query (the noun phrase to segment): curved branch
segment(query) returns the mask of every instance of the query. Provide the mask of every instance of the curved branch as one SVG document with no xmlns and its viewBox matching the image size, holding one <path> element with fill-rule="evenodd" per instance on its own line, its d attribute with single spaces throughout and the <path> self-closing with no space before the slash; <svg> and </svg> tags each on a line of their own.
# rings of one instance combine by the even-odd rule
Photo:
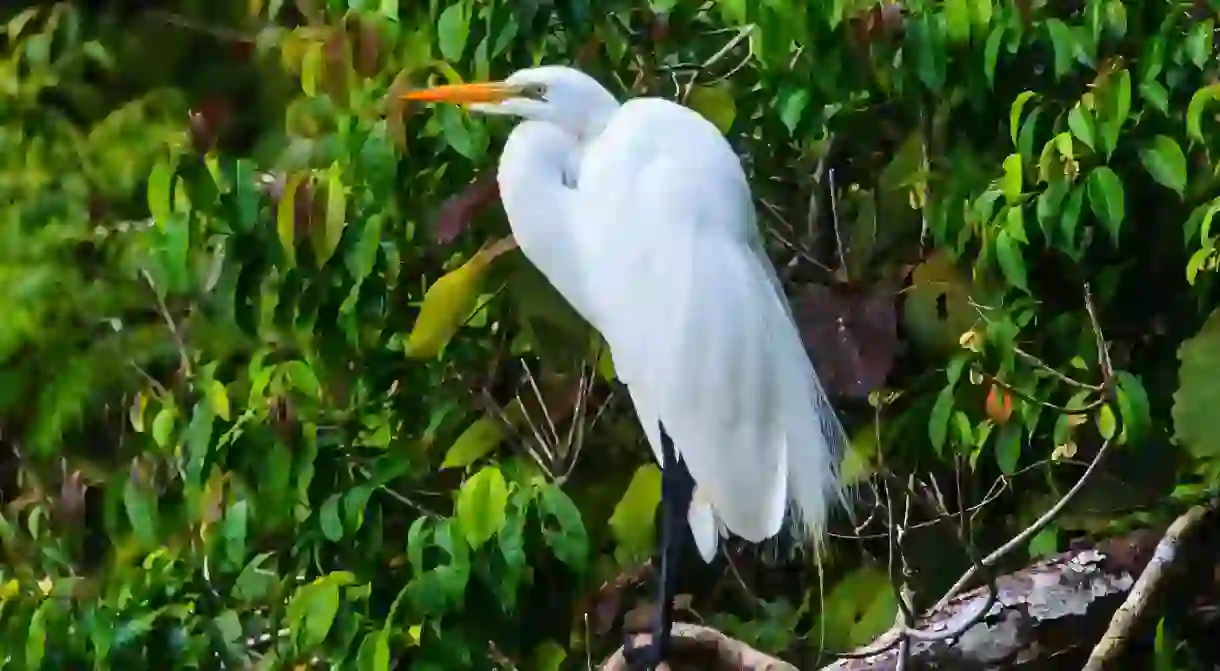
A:
<svg viewBox="0 0 1220 671">
<path fill-rule="evenodd" d="M 1138 623 L 1161 588 L 1180 553 L 1180 546 L 1184 538 L 1215 510 L 1220 501 L 1214 500 L 1208 504 L 1193 507 L 1174 521 L 1154 550 L 1153 557 L 1124 602 L 1115 613 L 1105 633 L 1093 649 L 1083 671 L 1101 671 L 1118 660 Z"/>
<path fill-rule="evenodd" d="M 797 667 L 759 651 L 710 627 L 685 623 L 674 623 L 671 632 L 671 662 L 663 663 L 656 671 L 738 671 L 742 669 L 750 669 L 754 671 L 797 671 Z M 630 671 L 621 648 L 598 667 L 602 671 Z M 650 640 L 650 634 L 640 634 L 634 637 L 634 645 L 647 645 Z"/>
</svg>

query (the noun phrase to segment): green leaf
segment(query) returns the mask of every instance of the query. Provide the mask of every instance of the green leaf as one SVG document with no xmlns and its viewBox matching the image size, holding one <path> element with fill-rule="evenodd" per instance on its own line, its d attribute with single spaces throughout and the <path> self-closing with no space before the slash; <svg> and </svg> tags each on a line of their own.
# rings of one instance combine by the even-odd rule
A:
<svg viewBox="0 0 1220 671">
<path fill-rule="evenodd" d="M 1076 235 L 1081 212 L 1083 208 L 1084 195 L 1087 189 L 1082 185 L 1078 185 L 1072 188 L 1063 208 L 1060 219 L 1060 229 L 1064 244 L 1061 248 L 1070 253 L 1076 258 Z"/>
<path fill-rule="evenodd" d="M 897 610 L 897 604 L 893 597 L 893 589 L 885 571 L 870 566 L 866 566 L 851 571 L 831 589 L 825 598 L 821 624 L 825 626 L 827 644 L 842 648 L 848 648 L 867 643 L 892 624 Z M 884 603 L 888 597 L 889 603 L 888 614 Z M 815 631 L 821 627 L 814 626 Z"/>
<path fill-rule="evenodd" d="M 45 653 L 46 645 L 46 620 L 48 610 L 54 602 L 47 599 L 34 612 L 28 625 L 25 646 L 25 664 L 24 668 L 33 670 L 41 667 Z"/>
<path fill-rule="evenodd" d="M 171 405 L 166 405 L 159 410 L 152 423 L 152 436 L 156 444 L 160 447 L 164 448 L 168 447 L 177 416 L 177 408 Z"/>
<path fill-rule="evenodd" d="M 1111 75 L 1112 81 L 1106 88 L 1102 97 L 1106 102 L 1104 128 L 1107 157 L 1111 154 L 1117 146 L 1122 127 L 1128 119 L 1131 105 L 1132 87 L 1130 74 L 1125 68 Z"/>
<path fill-rule="evenodd" d="M 15 44 L 23 31 L 30 21 L 40 13 L 41 7 L 33 6 L 23 10 L 10 19 L 6 25 L 6 30 L 8 38 L 10 44 Z"/>
<path fill-rule="evenodd" d="M 1150 144 L 1141 149 L 1140 158 L 1149 174 L 1160 184 L 1176 192 L 1179 197 L 1183 197 L 1187 179 L 1187 162 L 1183 151 L 1175 140 L 1165 135 L 1157 135 Z"/>
<path fill-rule="evenodd" d="M 466 2 L 457 2 L 445 8 L 438 18 L 437 29 L 438 45 L 443 58 L 451 62 L 457 62 L 461 60 L 470 33 L 470 10 Z"/>
<path fill-rule="evenodd" d="M 727 84 L 722 84 L 713 86 L 696 86 L 690 92 L 686 102 L 687 106 L 694 110 L 714 124 L 721 132 L 727 134 L 732 125 L 736 115 L 736 108 L 734 98 Z"/>
<path fill-rule="evenodd" d="M 626 552 L 628 560 L 651 556 L 655 546 L 655 526 L 656 512 L 661 496 L 661 472 L 657 465 L 649 463 L 637 469 L 621 499 L 617 504 L 609 521 L 609 526 L 617 544 Z"/>
<path fill-rule="evenodd" d="M 157 498 L 142 485 L 137 482 L 137 475 L 133 474 L 125 479 L 123 494 L 123 500 L 128 519 L 132 527 L 134 535 L 145 548 L 155 548 L 158 544 L 158 513 Z"/>
<path fill-rule="evenodd" d="M 984 72 L 990 89 L 994 89 L 995 71 L 998 59 L 999 50 L 1003 43 L 1006 32 L 1006 28 L 1001 25 L 996 25 L 992 30 L 986 42 L 984 50 Z"/>
<path fill-rule="evenodd" d="M 1031 556 L 1037 558 L 1045 557 L 1054 554 L 1058 552 L 1058 527 L 1052 524 L 1041 531 L 1031 540 L 1028 547 L 1028 551 Z"/>
<path fill-rule="evenodd" d="M 146 430 L 144 416 L 148 401 L 147 395 L 142 392 L 137 392 L 129 409 L 129 419 L 133 429 L 138 433 L 142 433 Z"/>
<path fill-rule="evenodd" d="M 567 494 L 554 484 L 539 484 L 538 489 L 538 509 L 545 541 L 558 559 L 577 572 L 583 572 L 588 568 L 589 539 L 579 511 Z"/>
<path fill-rule="evenodd" d="M 1004 173 L 1001 179 L 1000 186 L 1007 202 L 1012 205 L 1019 200 L 1022 192 L 1022 163 L 1020 154 L 1010 154 L 1003 162 L 1003 169 Z"/>
<path fill-rule="evenodd" d="M 1073 135 L 1092 150 L 1096 150 L 1095 124 L 1090 111 L 1081 104 L 1077 104 L 1071 111 L 1068 118 L 1069 126 Z"/>
<path fill-rule="evenodd" d="M 217 416 L 226 421 L 230 421 L 230 407 L 229 398 L 224 384 L 216 380 L 212 380 L 207 387 L 206 393 L 208 400 Z"/>
<path fill-rule="evenodd" d="M 222 528 L 222 535 L 225 541 L 227 558 L 234 567 L 242 565 L 245 559 L 248 530 L 249 506 L 248 502 L 243 499 L 233 504 L 226 513 Z"/>
<path fill-rule="evenodd" d="M 560 671 L 566 658 L 567 654 L 564 648 L 553 641 L 547 640 L 537 646 L 531 655 L 532 661 L 528 668 L 537 671 Z"/>
<path fill-rule="evenodd" d="M 293 267 L 296 261 L 295 252 L 295 209 L 296 193 L 306 176 L 302 174 L 295 174 L 288 177 L 283 191 L 277 206 L 276 229 L 288 266 Z"/>
<path fill-rule="evenodd" d="M 1169 95 L 1165 87 L 1158 82 L 1152 81 L 1140 83 L 1138 88 L 1141 98 L 1151 105 L 1164 115 L 1169 116 Z"/>
<path fill-rule="evenodd" d="M 333 625 L 340 606 L 339 583 L 336 581 L 322 579 L 316 582 L 305 585 L 297 589 L 287 606 L 287 622 L 293 638 L 304 652 L 319 645 L 325 640 Z"/>
<path fill-rule="evenodd" d="M 232 596 L 235 599 L 243 601 L 258 601 L 266 597 L 276 586 L 278 582 L 278 575 L 270 568 L 263 568 L 263 564 L 272 557 L 272 553 L 266 552 L 255 556 L 245 567 L 234 582 Z"/>
<path fill-rule="evenodd" d="M 217 631 L 220 635 L 223 642 L 229 644 L 238 640 L 243 632 L 239 616 L 234 610 L 226 610 L 216 617 L 214 621 Z"/>
<path fill-rule="evenodd" d="M 325 265 L 333 255 L 340 242 L 347 224 L 346 220 L 347 200 L 347 189 L 342 181 L 342 167 L 336 162 L 327 170 L 326 211 L 323 234 L 313 236 L 318 265 Z"/>
<path fill-rule="evenodd" d="M 499 469 L 493 466 L 486 466 L 464 483 L 458 494 L 456 506 L 456 518 L 463 534 L 472 549 L 478 549 L 494 536 L 505 524 L 509 491 L 506 480 Z"/>
<path fill-rule="evenodd" d="M 476 420 L 462 433 L 446 453 L 441 468 L 461 468 L 471 465 L 496 449 L 504 438 L 504 431 L 501 423 L 498 419 L 484 416 Z"/>
<path fill-rule="evenodd" d="M 1001 426 L 996 439 L 996 459 L 999 466 L 1005 474 L 1010 475 L 1016 472 L 1019 462 L 1021 453 L 1023 429 L 1019 423 L 1011 422 Z"/>
<path fill-rule="evenodd" d="M 943 388 L 937 397 L 929 418 L 928 429 L 930 442 L 938 455 L 943 454 L 943 450 L 946 440 L 949 421 L 954 405 L 954 387 L 950 385 Z"/>
<path fill-rule="evenodd" d="M 974 0 L 947 0 L 943 3 L 946 33 L 952 42 L 965 42 L 969 40 L 971 31 L 971 15 L 970 6 Z"/>
<path fill-rule="evenodd" d="M 1151 410 L 1148 395 L 1139 377 L 1127 371 L 1120 370 L 1115 372 L 1115 377 L 1118 383 L 1116 391 L 1117 403 L 1122 421 L 1122 430 L 1118 439 L 1119 444 L 1142 444 L 1151 425 Z M 1175 393 L 1175 403 L 1177 398 Z"/>
<path fill-rule="evenodd" d="M 996 247 L 997 259 L 1006 281 L 1024 291 L 1028 292 L 1027 275 L 1019 244 L 1013 238 L 1007 230 L 1001 230 L 998 234 L 996 240 Z"/>
<path fill-rule="evenodd" d="M 308 45 L 301 61 L 301 83 L 302 91 L 310 98 L 316 97 L 318 93 L 318 86 L 322 76 L 324 43 L 319 40 L 311 40 Z"/>
<path fill-rule="evenodd" d="M 323 534 L 326 538 L 332 542 L 336 542 L 342 539 L 344 534 L 344 529 L 342 520 L 340 514 L 340 506 L 341 500 L 339 494 L 332 494 L 325 502 L 322 507 L 320 514 L 320 521 Z"/>
<path fill-rule="evenodd" d="M 1190 138 L 1199 142 L 1204 142 L 1201 126 L 1202 122 L 1202 115 L 1207 105 L 1220 96 L 1220 84 L 1212 84 L 1196 91 L 1188 105 L 1186 116 L 1186 123 L 1187 133 Z"/>
<path fill-rule="evenodd" d="M 359 649 L 357 657 L 357 668 L 361 671 L 390 671 L 390 651 L 387 631 L 382 630 L 370 633 L 366 635 Z"/>
<path fill-rule="evenodd" d="M 168 225 L 172 212 L 171 194 L 173 181 L 175 176 L 175 167 L 167 157 L 162 157 L 154 165 L 148 177 L 146 195 L 149 212 L 158 226 L 163 227 Z"/>
<path fill-rule="evenodd" d="M 1178 373 L 1179 387 L 1173 396 L 1174 401 L 1172 411 L 1175 440 L 1197 459 L 1210 461 L 1220 457 L 1220 433 L 1215 430 L 1217 408 L 1220 407 L 1220 385 L 1215 384 L 1215 374 L 1220 368 L 1220 311 L 1213 311 L 1197 334 L 1181 344 L 1178 353 L 1180 364 Z M 1127 413 L 1123 412 L 1124 424 L 1127 420 Z"/>
<path fill-rule="evenodd" d="M 1087 182 L 1087 194 L 1091 210 L 1098 219 L 1105 225 L 1116 245 L 1119 241 L 1122 223 L 1125 216 L 1125 197 L 1122 183 L 1117 174 L 1107 166 L 1099 166 L 1090 173 Z"/>
<path fill-rule="evenodd" d="M 316 401 L 320 401 L 322 397 L 322 389 L 318 379 L 311 366 L 306 362 L 299 360 L 291 360 L 279 365 L 278 370 L 282 373 L 293 388 Z"/>
<path fill-rule="evenodd" d="M 1053 244 L 1056 238 L 1054 225 L 1060 216 L 1066 198 L 1071 190 L 1071 183 L 1064 179 L 1051 182 L 1043 192 L 1038 196 L 1036 206 L 1036 214 L 1038 221 L 1048 245 Z"/>
<path fill-rule="evenodd" d="M 789 88 L 781 91 L 778 103 L 780 119 L 790 133 L 794 133 L 811 101 L 811 95 L 807 88 Z"/>
<path fill-rule="evenodd" d="M 1113 410 L 1109 404 L 1103 404 L 1095 418 L 1095 422 L 1100 435 L 1103 439 L 1108 440 L 1113 439 L 1117 426 L 1117 420 Z"/>
<path fill-rule="evenodd" d="M 185 451 L 188 459 L 187 470 L 187 476 L 197 481 L 202 477 L 204 464 L 211 451 L 214 414 L 210 405 L 205 399 L 201 399 L 193 408 L 191 420 L 183 435 Z"/>
<path fill-rule="evenodd" d="M 1080 50 L 1080 45 L 1071 28 L 1059 19 L 1048 19 L 1045 24 L 1048 29 L 1054 52 L 1055 68 L 1055 79 L 1061 79 L 1071 68 L 1073 62 Z"/>
<path fill-rule="evenodd" d="M 1015 149 L 1018 147 L 1018 136 L 1020 129 L 1020 123 L 1022 111 L 1027 102 L 1036 95 L 1034 91 L 1024 91 L 1018 95 L 1012 104 L 1010 110 L 1010 136 Z"/>
</svg>

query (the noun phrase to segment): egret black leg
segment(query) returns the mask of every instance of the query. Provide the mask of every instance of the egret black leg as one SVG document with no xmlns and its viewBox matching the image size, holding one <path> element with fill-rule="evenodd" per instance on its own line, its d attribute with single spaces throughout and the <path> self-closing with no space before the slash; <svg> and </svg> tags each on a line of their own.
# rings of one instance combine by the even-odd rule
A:
<svg viewBox="0 0 1220 671">
<path fill-rule="evenodd" d="M 661 434 L 663 463 L 662 467 L 661 500 L 658 512 L 659 599 L 657 616 L 650 643 L 645 646 L 633 646 L 629 633 L 624 645 L 625 656 L 629 665 L 638 671 L 652 671 L 664 660 L 669 647 L 672 615 L 683 543 L 688 525 L 687 517 L 693 494 L 694 482 L 684 463 L 677 458 L 671 439 L 662 425 Z"/>
</svg>

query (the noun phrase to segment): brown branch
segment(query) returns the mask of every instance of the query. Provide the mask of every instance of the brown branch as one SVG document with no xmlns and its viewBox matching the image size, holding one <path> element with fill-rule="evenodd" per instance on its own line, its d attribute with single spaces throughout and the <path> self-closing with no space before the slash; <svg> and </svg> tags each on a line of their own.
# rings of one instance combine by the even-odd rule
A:
<svg viewBox="0 0 1220 671">
<path fill-rule="evenodd" d="M 1216 509 L 1220 501 L 1213 500 L 1210 504 L 1194 506 L 1174 521 L 1154 550 L 1153 557 L 1128 595 L 1126 600 L 1114 614 L 1106 631 L 1093 649 L 1083 671 L 1102 671 L 1118 661 L 1137 624 L 1149 609 L 1155 595 L 1160 592 L 1180 554 L 1181 541 Z"/>
<path fill-rule="evenodd" d="M 1125 601 L 1144 604 L 1148 598 L 1139 594 L 1154 591 L 1172 560 L 1169 555 L 1187 553 L 1183 546 L 1189 528 L 1198 528 L 1205 512 L 1214 513 L 1220 506 L 1220 501 L 1190 512 L 1173 524 L 1161 540 L 1159 530 L 1140 530 L 1084 548 L 1063 552 L 995 579 L 996 599 L 986 585 L 960 594 L 918 620 L 917 625 L 926 638 L 904 637 L 893 629 L 867 647 L 884 647 L 872 656 L 839 659 L 821 671 L 893 671 L 899 668 L 900 641 L 907 640 L 909 668 L 941 668 L 958 669 L 1005 668 L 1018 670 L 1079 669 L 1090 649 L 1090 642 L 1103 637 L 1112 618 L 1117 622 L 1130 616 L 1115 613 Z M 674 625 L 670 663 L 657 671 L 708 671 L 749 669 L 777 671 L 792 671 L 798 667 L 760 651 L 717 630 L 681 622 Z M 594 668 L 604 671 L 627 671 L 621 649 Z M 646 644 L 649 638 L 642 634 L 633 639 L 636 645 Z M 1209 571 L 1215 562 L 1207 561 Z"/>
<path fill-rule="evenodd" d="M 1035 669 L 1046 671 L 1055 658 L 1054 668 L 1079 668 L 1079 661 L 1073 666 L 1070 653 L 1080 654 L 1081 642 L 1095 640 L 1152 556 L 1156 535 L 1141 530 L 1127 536 L 1101 542 L 1097 547 L 1064 552 L 994 580 L 999 597 L 993 600 L 990 588 L 982 587 L 957 595 L 919 620 L 920 631 L 932 634 L 954 630 L 958 636 L 939 636 L 936 641 L 908 637 L 910 667 L 917 668 L 983 669 L 988 668 Z M 893 628 L 866 648 L 877 651 L 872 656 L 843 658 L 825 667 L 821 671 L 889 671 L 898 669 L 902 654 L 898 647 L 904 636 Z"/>
<path fill-rule="evenodd" d="M 675 623 L 671 629 L 670 650 L 671 661 L 661 664 L 656 671 L 738 671 L 742 669 L 750 669 L 754 671 L 797 671 L 797 667 L 759 651 L 710 627 L 685 623 Z M 600 671 L 630 671 L 621 648 L 599 666 Z M 650 634 L 638 634 L 633 639 L 634 646 L 647 645 L 650 640 Z"/>
</svg>

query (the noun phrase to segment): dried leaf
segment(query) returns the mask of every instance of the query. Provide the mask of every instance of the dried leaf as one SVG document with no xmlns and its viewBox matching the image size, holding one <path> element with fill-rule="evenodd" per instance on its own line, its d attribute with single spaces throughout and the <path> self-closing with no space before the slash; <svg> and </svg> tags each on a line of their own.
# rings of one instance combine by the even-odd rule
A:
<svg viewBox="0 0 1220 671">
<path fill-rule="evenodd" d="M 448 199 L 442 206 L 437 216 L 434 227 L 434 238 L 437 244 L 447 244 L 467 229 L 473 219 L 485 209 L 499 199 L 498 184 L 494 176 L 486 176 L 476 180 L 459 194 Z"/>
<path fill-rule="evenodd" d="M 806 285 L 798 289 L 793 305 L 794 314 L 806 348 L 824 385 L 830 393 L 863 398 L 882 386 L 893 365 L 897 346 L 897 319 L 892 288 L 884 283 L 866 290 L 847 286 Z"/>
</svg>

